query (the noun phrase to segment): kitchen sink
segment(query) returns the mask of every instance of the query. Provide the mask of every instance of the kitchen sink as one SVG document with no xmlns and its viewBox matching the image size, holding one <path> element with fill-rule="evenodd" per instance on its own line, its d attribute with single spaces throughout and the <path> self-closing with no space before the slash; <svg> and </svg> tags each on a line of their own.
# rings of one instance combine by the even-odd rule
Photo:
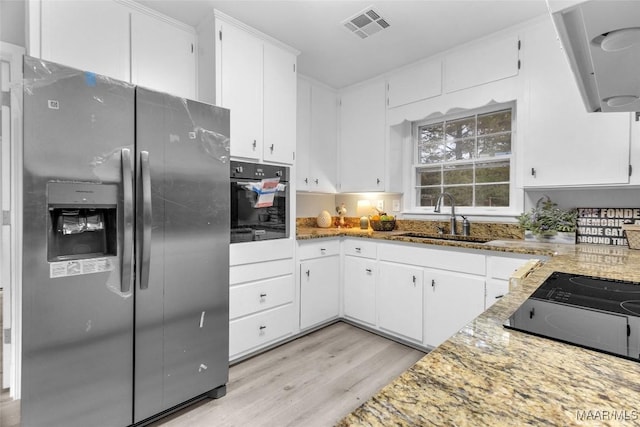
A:
<svg viewBox="0 0 640 427">
<path fill-rule="evenodd" d="M 490 238 L 473 236 L 452 235 L 448 234 L 432 234 L 413 232 L 409 232 L 405 233 L 396 235 L 399 237 L 405 237 L 418 239 L 433 240 L 442 240 L 455 241 L 466 242 L 481 243 L 485 243 L 491 240 Z"/>
</svg>

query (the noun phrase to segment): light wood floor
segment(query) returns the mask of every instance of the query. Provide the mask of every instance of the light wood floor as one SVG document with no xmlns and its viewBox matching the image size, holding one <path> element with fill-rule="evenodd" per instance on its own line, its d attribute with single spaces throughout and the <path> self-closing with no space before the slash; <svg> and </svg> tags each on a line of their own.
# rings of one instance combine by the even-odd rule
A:
<svg viewBox="0 0 640 427">
<path fill-rule="evenodd" d="M 220 400 L 208 400 L 197 403 L 151 425 L 153 427 L 209 427 L 214 425 L 227 427 L 294 426 L 317 427 L 332 426 L 422 357 L 424 353 L 378 336 L 345 323 L 339 322 L 231 367 L 227 395 Z M 0 401 L 0 427 L 18 427 L 16 403 Z"/>
</svg>

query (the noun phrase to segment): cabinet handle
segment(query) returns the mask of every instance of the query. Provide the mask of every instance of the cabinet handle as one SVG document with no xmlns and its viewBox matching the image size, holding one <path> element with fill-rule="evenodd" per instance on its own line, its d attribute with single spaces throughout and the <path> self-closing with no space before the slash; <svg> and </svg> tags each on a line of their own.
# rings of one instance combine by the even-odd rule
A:
<svg viewBox="0 0 640 427">
<path fill-rule="evenodd" d="M 530 319 L 532 319 L 534 317 L 535 313 L 535 308 L 532 308 L 530 311 Z"/>
<path fill-rule="evenodd" d="M 361 252 L 361 248 L 357 247 L 355 249 L 356 252 Z"/>
<path fill-rule="evenodd" d="M 414 274 L 412 277 L 412 281 L 415 288 L 416 285 L 416 277 Z"/>
<path fill-rule="evenodd" d="M 536 172 L 535 168 L 532 167 L 531 170 L 531 175 L 534 177 L 536 177 Z"/>
<path fill-rule="evenodd" d="M 494 297 L 496 298 L 494 299 L 499 299 L 505 296 L 503 295 L 498 295 Z"/>
<path fill-rule="evenodd" d="M 274 149 L 274 144 L 271 144 L 270 149 L 271 153 L 273 153 Z"/>
<path fill-rule="evenodd" d="M 321 253 L 323 254 L 327 251 L 326 250 L 325 248 L 320 248 Z"/>
<path fill-rule="evenodd" d="M 365 270 L 367 273 L 372 273 L 372 270 L 368 268 Z"/>
<path fill-rule="evenodd" d="M 256 150 L 257 144 L 257 140 L 254 139 L 252 145 L 254 151 Z"/>
<path fill-rule="evenodd" d="M 268 295 L 265 293 L 261 293 L 260 296 L 260 298 L 264 298 Z"/>
<path fill-rule="evenodd" d="M 265 328 L 266 330 L 266 326 L 262 325 L 259 327 L 260 332 L 261 330 L 262 332 Z"/>
<path fill-rule="evenodd" d="M 310 270 L 307 270 L 306 273 L 307 277 L 310 277 Z"/>
<path fill-rule="evenodd" d="M 380 180 L 378 177 L 376 180 L 377 185 L 378 184 L 379 185 L 381 181 Z"/>
<path fill-rule="evenodd" d="M 436 280 L 432 279 L 432 283 L 431 284 L 432 288 L 435 288 L 435 281 Z"/>
<path fill-rule="evenodd" d="M 316 178 L 315 181 L 316 184 L 319 184 L 319 179 Z"/>
<path fill-rule="evenodd" d="M 305 184 L 308 184 L 308 178 L 305 178 L 304 180 Z"/>
</svg>

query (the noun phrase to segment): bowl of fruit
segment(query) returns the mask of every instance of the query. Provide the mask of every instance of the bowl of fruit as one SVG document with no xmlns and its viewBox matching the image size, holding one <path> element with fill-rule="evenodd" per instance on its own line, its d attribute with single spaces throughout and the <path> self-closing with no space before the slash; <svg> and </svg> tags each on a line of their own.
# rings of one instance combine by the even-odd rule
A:
<svg viewBox="0 0 640 427">
<path fill-rule="evenodd" d="M 375 215 L 370 218 L 370 223 L 373 230 L 378 231 L 391 231 L 395 229 L 396 221 L 393 215 L 388 215 L 381 211 L 378 215 Z"/>
</svg>

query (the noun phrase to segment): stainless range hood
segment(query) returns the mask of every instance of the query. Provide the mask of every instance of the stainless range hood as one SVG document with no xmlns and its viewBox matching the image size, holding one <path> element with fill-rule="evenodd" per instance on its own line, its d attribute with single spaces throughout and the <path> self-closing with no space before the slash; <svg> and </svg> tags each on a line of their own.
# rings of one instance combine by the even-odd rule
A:
<svg viewBox="0 0 640 427">
<path fill-rule="evenodd" d="M 640 1 L 632 0 L 609 1 L 605 0 L 590 0 L 551 14 L 575 77 L 587 110 L 591 112 L 619 112 L 640 111 Z"/>
</svg>

